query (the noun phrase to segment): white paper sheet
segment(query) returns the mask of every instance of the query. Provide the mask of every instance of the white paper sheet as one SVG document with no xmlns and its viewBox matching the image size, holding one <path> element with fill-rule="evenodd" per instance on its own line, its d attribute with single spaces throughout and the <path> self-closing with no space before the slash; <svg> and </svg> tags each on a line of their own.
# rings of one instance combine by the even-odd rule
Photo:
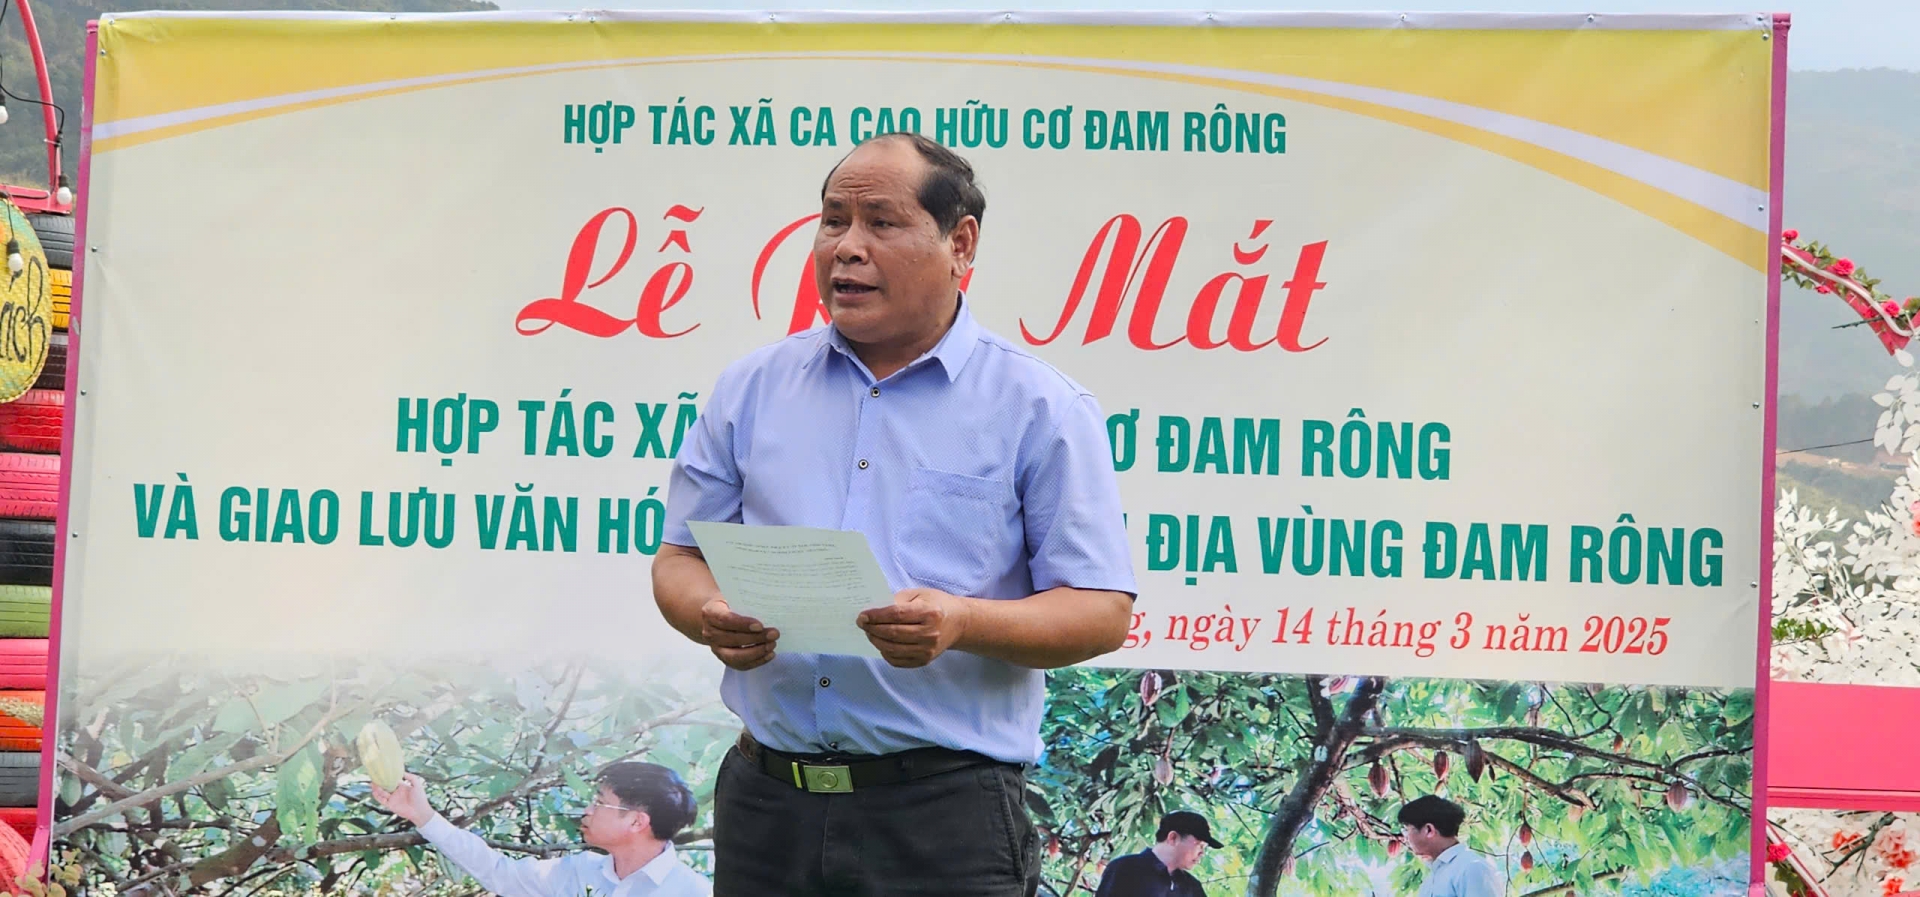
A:
<svg viewBox="0 0 1920 897">
<path fill-rule="evenodd" d="M 861 611 L 893 605 L 893 593 L 863 533 L 796 526 L 758 526 L 693 521 L 688 524 L 729 608 L 780 632 L 775 652 L 834 654 L 880 658 L 879 654 L 855 621 Z"/>
</svg>

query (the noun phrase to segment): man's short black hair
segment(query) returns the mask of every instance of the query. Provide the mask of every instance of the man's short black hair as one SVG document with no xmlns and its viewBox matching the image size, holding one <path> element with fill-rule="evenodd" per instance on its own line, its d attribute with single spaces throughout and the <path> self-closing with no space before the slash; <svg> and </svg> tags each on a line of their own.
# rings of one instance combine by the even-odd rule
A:
<svg viewBox="0 0 1920 897">
<path fill-rule="evenodd" d="M 975 180 L 974 170 L 966 160 L 942 144 L 916 132 L 887 132 L 870 138 L 862 144 L 883 140 L 903 140 L 909 142 L 931 167 L 917 193 L 917 201 L 933 218 L 941 234 L 949 234 L 967 215 L 983 222 L 985 197 Z M 821 188 L 822 198 L 838 164 L 830 171 Z"/>
<path fill-rule="evenodd" d="M 1466 815 L 1465 811 L 1460 805 L 1434 795 L 1426 795 L 1405 804 L 1398 813 L 1398 820 L 1401 824 L 1416 827 L 1432 825 L 1442 837 L 1456 838 Z"/>
<path fill-rule="evenodd" d="M 606 786 L 624 807 L 644 811 L 650 816 L 650 827 L 655 838 L 664 841 L 670 840 L 693 821 L 696 813 L 695 801 L 689 788 L 677 774 L 664 766 L 641 762 L 619 762 L 607 766 L 598 775 L 597 784 Z"/>
</svg>

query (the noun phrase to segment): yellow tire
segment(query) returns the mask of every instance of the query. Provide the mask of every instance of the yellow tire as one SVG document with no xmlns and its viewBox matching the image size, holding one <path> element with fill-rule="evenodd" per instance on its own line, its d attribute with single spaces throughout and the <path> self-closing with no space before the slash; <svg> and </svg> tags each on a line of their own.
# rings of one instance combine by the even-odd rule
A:
<svg viewBox="0 0 1920 897">
<path fill-rule="evenodd" d="M 48 271 L 51 290 L 51 326 L 57 330 L 67 330 L 69 325 L 72 284 L 72 272 L 55 268 Z"/>
</svg>

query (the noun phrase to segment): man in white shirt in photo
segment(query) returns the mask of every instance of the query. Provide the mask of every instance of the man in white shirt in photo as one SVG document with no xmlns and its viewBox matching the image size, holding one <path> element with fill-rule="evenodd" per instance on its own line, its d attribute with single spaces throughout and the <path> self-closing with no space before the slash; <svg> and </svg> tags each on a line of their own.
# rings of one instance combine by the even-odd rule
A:
<svg viewBox="0 0 1920 897">
<path fill-rule="evenodd" d="M 1503 897 L 1505 890 L 1503 881 L 1490 860 L 1461 844 L 1458 835 L 1467 813 L 1460 805 L 1439 797 L 1428 794 L 1403 805 L 1397 818 L 1403 827 L 1403 839 L 1413 853 L 1429 863 L 1429 872 L 1418 893 L 1418 897 Z"/>
<path fill-rule="evenodd" d="M 427 841 L 491 892 L 502 897 L 703 897 L 711 895 L 710 881 L 680 862 L 671 839 L 694 820 L 696 808 L 691 792 L 680 777 L 667 768 L 650 763 L 625 762 L 608 765 L 597 777 L 597 794 L 579 823 L 583 842 L 602 853 L 581 852 L 551 859 L 507 858 L 472 832 L 453 826 L 428 804 L 421 777 L 408 773 L 391 793 L 374 784 L 371 791 L 382 806 L 413 823 Z"/>
</svg>

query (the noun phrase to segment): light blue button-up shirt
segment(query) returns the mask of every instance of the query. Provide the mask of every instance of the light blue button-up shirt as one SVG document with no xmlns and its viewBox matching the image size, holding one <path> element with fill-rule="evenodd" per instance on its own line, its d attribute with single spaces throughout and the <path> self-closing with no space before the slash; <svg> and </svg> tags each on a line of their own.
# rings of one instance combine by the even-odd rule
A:
<svg viewBox="0 0 1920 897">
<path fill-rule="evenodd" d="M 487 890 L 502 897 L 710 897 L 712 888 L 708 880 L 682 863 L 672 844 L 666 844 L 659 855 L 623 879 L 615 874 L 613 857 L 604 854 L 581 852 L 550 859 L 506 858 L 474 833 L 454 826 L 437 814 L 418 830 L 428 841 Z"/>
<path fill-rule="evenodd" d="M 695 547 L 688 520 L 855 530 L 864 533 L 893 589 L 932 587 L 965 597 L 1014 600 L 1057 587 L 1137 592 L 1104 418 L 1094 397 L 1058 370 L 981 327 L 962 301 L 955 323 L 933 350 L 878 383 L 831 324 L 805 331 L 750 353 L 724 370 L 674 461 L 663 540 Z M 756 740 L 772 748 L 797 753 L 880 754 L 927 746 L 972 750 L 1012 763 L 1038 762 L 1045 672 L 954 650 L 922 668 L 900 669 L 875 658 L 779 652 L 773 660 L 750 671 L 725 670 L 721 696 Z"/>
<path fill-rule="evenodd" d="M 1503 897 L 1506 887 L 1500 875 L 1487 858 L 1470 850 L 1463 844 L 1456 844 L 1435 858 L 1416 897 Z"/>
</svg>

